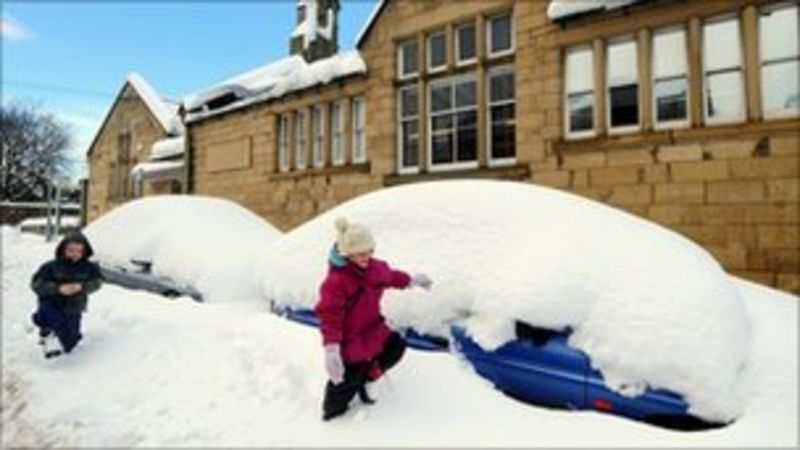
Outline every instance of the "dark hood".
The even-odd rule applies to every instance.
[[[75,230],[68,233],[61,241],[56,248],[55,253],[56,259],[60,260],[64,259],[64,250],[67,244],[73,242],[83,244],[85,251],[84,256],[82,260],[88,260],[94,253],[93,249],[87,238],[79,231]]]

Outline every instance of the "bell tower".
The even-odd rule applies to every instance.
[[[297,17],[296,26],[290,38],[290,55],[301,54],[308,63],[331,56],[338,52],[338,14],[340,7],[339,0],[297,0]]]

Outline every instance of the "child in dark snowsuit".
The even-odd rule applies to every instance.
[[[321,323],[320,327],[325,350],[325,365],[329,380],[326,386],[323,408],[323,419],[327,420],[345,414],[351,401],[357,394],[364,403],[373,403],[365,388],[366,384],[376,380],[399,361],[404,353],[406,345],[404,339],[386,325],[380,310],[380,301],[384,290],[388,288],[402,289],[417,286],[429,289],[433,282],[423,274],[411,276],[404,272],[390,268],[386,262],[372,257],[375,245],[372,235],[366,227],[358,224],[350,224],[341,217],[336,223],[338,237],[329,257],[329,273],[320,288],[320,299],[315,309]]]
[[[102,279],[99,267],[88,259],[93,255],[93,250],[87,239],[79,232],[71,232],[58,245],[55,252],[55,259],[42,265],[32,277],[31,286],[38,297],[38,307],[32,317],[33,323],[39,327],[40,344],[44,347],[45,357],[49,358],[60,355],[64,352],[69,353],[81,339],[81,317],[87,306],[88,296],[101,287]]]

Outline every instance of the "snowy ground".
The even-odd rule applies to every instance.
[[[452,355],[412,352],[380,387],[378,405],[353,410],[345,419],[326,424],[319,420],[319,399],[324,380],[317,331],[269,315],[264,304],[231,303],[197,304],[186,299],[170,300],[148,294],[107,286],[92,298],[85,320],[85,341],[73,355],[49,362],[41,357],[28,317],[36,301],[27,286],[31,272],[52,254],[52,245],[41,243],[41,238],[4,228],[2,240],[3,399],[3,446],[446,446],[797,446],[797,345],[798,305],[795,297],[737,280],[754,328],[747,377],[749,381],[744,417],[725,429],[693,433],[673,432],[619,418],[594,413],[553,411],[521,404],[497,393]]]

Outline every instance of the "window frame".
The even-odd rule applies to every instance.
[[[290,128],[291,114],[287,113],[282,113],[278,119],[278,145],[277,166],[279,172],[287,172],[291,170],[290,157]]]
[[[744,123],[747,118],[747,101],[745,71],[745,58],[743,44],[742,21],[737,13],[728,13],[707,18],[701,24],[701,47],[702,61],[701,65],[702,73],[702,100],[703,122],[704,126],[712,126]],[[706,25],[730,20],[735,21],[737,30],[739,34],[739,60],[738,69],[715,69],[712,75],[729,72],[736,70],[739,74],[740,87],[739,93],[741,108],[737,116],[733,117],[725,117],[713,118],[709,116],[708,105],[708,84],[709,71],[707,68],[707,59],[705,53],[705,44],[707,35],[706,30]]]
[[[312,166],[315,168],[323,168],[325,165],[325,147],[326,131],[325,120],[326,116],[325,111],[326,109],[324,104],[314,106],[311,112],[311,122],[312,140],[311,144],[312,156]]]
[[[427,166],[429,172],[442,172],[474,169],[479,167],[480,155],[478,144],[480,130],[478,118],[479,109],[478,106],[478,86],[477,73],[473,72],[460,74],[438,79],[430,82],[427,86],[426,99],[426,132],[427,130],[426,149]],[[476,156],[475,161],[467,161],[444,163],[433,163],[433,117],[448,114],[457,117],[458,113],[474,110],[476,117]],[[446,112],[432,113],[432,92],[434,87],[442,84],[451,84],[453,87],[452,107]],[[459,108],[456,105],[456,100],[455,87],[459,82],[466,80],[475,82],[476,98],[474,106],[467,108],[463,107]],[[457,146],[458,136],[457,120],[453,119],[454,129],[454,140]],[[457,154],[457,147],[454,147],[454,158]]]
[[[776,60],[765,61],[761,46],[763,30],[761,24],[761,17],[766,12],[771,13],[781,9],[796,8],[800,16],[800,4],[796,1],[787,1],[761,6],[758,11],[757,30],[758,48],[759,48],[758,55],[759,90],[760,92],[762,113],[765,120],[774,120],[800,117],[800,107],[792,109],[784,108],[773,110],[767,110],[765,102],[766,95],[765,94],[764,69],[768,65],[785,63],[796,61],[800,66],[800,49],[794,58],[786,57]],[[800,26],[800,17],[797,22]]]
[[[488,58],[497,58],[509,55],[514,54],[516,48],[515,29],[515,24],[513,11],[509,11],[496,14],[486,17],[485,23],[486,29],[486,53]],[[507,16],[509,19],[510,47],[507,49],[496,51],[492,51],[492,41],[493,37],[492,30],[492,23],[494,20]]]
[[[493,67],[486,71],[486,97],[487,101],[486,110],[486,141],[487,160],[490,167],[499,167],[513,165],[517,163],[517,147],[515,142],[514,149],[515,157],[495,158],[493,155],[493,148],[492,143],[493,135],[492,108],[513,104],[515,109],[513,123],[515,131],[515,141],[517,129],[516,124],[517,120],[516,93],[516,77],[513,64],[507,64]],[[492,77],[505,75],[510,73],[514,78],[515,91],[512,99],[493,102],[491,96],[491,83]]]
[[[476,63],[478,59],[478,41],[477,24],[473,21],[468,22],[464,22],[454,27],[454,58],[457,67],[463,67]],[[461,54],[460,49],[461,41],[460,32],[462,28],[472,27],[474,35],[474,53],[472,57],[467,59],[461,59]]]
[[[428,33],[425,37],[426,47],[426,67],[428,73],[437,73],[445,71],[448,65],[447,50],[447,34],[445,29],[439,29]],[[441,65],[434,67],[432,64],[432,57],[433,55],[431,42],[433,38],[441,36],[444,42],[442,47],[443,55],[443,61]]]
[[[295,155],[294,168],[297,170],[303,170],[307,168],[308,156],[305,122],[306,111],[300,110],[295,111],[294,126],[295,138],[294,147]]]
[[[691,108],[692,102],[691,89],[689,77],[690,68],[689,53],[689,41],[688,30],[684,24],[676,24],[659,28],[653,31],[650,41],[651,71],[650,85],[652,89],[651,101],[652,110],[651,110],[653,126],[653,130],[683,129],[691,127]],[[685,73],[681,76],[674,75],[666,77],[658,78],[655,72],[655,60],[656,56],[655,45],[655,39],[658,34],[668,34],[678,31],[682,32],[684,37],[685,65]],[[667,81],[679,78],[685,78],[687,87],[686,92],[686,117],[681,120],[658,121],[658,97],[656,91],[656,85],[658,81]]]
[[[331,128],[331,165],[335,167],[342,166],[345,164],[345,123],[345,118],[344,113],[346,100],[340,100],[332,103],[331,106],[330,120]],[[339,151],[339,155],[337,158],[336,149],[337,145],[338,143]],[[334,124],[334,120],[338,120],[338,124]]]
[[[419,88],[417,84],[401,86],[397,91],[397,168],[398,174],[416,174],[420,172],[420,160],[418,155],[416,166],[404,166],[403,161],[404,150],[403,145],[403,126],[406,122],[417,121],[418,126],[417,135],[417,141],[418,153],[422,146],[420,138],[419,120],[420,116]],[[403,116],[402,111],[402,95],[404,90],[417,90],[417,111],[415,116]]]
[[[397,46],[397,78],[400,80],[405,80],[414,78],[419,76],[420,71],[419,62],[419,43],[414,37],[400,42]],[[417,67],[415,71],[410,73],[405,73],[404,54],[404,48],[409,45],[415,45],[417,48]]]
[[[597,136],[597,103],[596,74],[594,68],[596,55],[593,45],[590,43],[573,45],[565,48],[563,52],[563,81],[564,85],[562,103],[563,106],[564,134],[566,140],[576,140],[593,138]],[[576,52],[588,50],[591,56],[591,67],[592,89],[589,91],[578,91],[572,94],[568,89],[567,83],[568,71],[568,57],[570,53]],[[570,128],[570,115],[571,111],[569,105],[570,94],[583,95],[591,95],[593,99],[592,108],[592,129],[574,132]]]
[[[606,121],[605,125],[608,135],[632,134],[640,131],[643,123],[641,97],[641,74],[638,66],[640,54],[638,41],[634,35],[624,35],[608,39],[605,44],[605,56],[604,67],[606,84],[605,82],[605,111]],[[622,44],[631,42],[634,46],[634,53],[636,57],[634,65],[636,73],[635,79],[636,83],[637,123],[632,125],[612,126],[612,119],[611,90],[615,87],[629,86],[629,84],[616,86],[612,86],[610,82],[609,70],[611,66],[610,61],[610,46]]]
[[[355,96],[351,102],[351,161],[355,164],[367,163],[368,159],[366,132],[366,104],[364,96]],[[364,144],[360,146],[363,151],[361,156],[356,154],[356,149],[359,148],[359,143]],[[363,118],[360,129],[357,125],[358,122],[357,117]],[[355,106],[360,104],[360,109]]]

